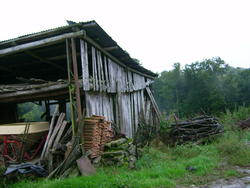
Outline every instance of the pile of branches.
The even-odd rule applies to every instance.
[[[248,119],[240,121],[241,122],[236,123],[237,126],[242,129],[249,129],[250,127],[250,118],[248,118]]]
[[[223,133],[224,131],[224,126],[219,123],[217,118],[210,116],[205,115],[197,117],[191,119],[187,121],[181,121],[171,125],[170,136],[170,138],[175,142],[173,143],[181,144],[187,142],[193,142],[198,141],[204,138],[207,138],[213,135],[217,135]]]

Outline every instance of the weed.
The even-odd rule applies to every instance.
[[[233,169],[228,169],[230,170],[226,170],[224,173],[224,178],[226,179],[230,179],[228,178],[234,177],[239,175],[239,172]]]

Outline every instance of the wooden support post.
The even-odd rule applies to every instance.
[[[83,134],[84,114],[82,112],[81,100],[80,93],[80,89],[78,73],[77,59],[76,48],[75,39],[73,38],[71,38],[72,51],[73,67],[74,78],[75,90],[76,102],[77,108],[78,124],[77,131],[77,135],[81,144],[83,143]],[[82,144],[81,149],[82,153],[84,152],[84,149]],[[84,76],[83,74],[82,76]]]
[[[83,118],[84,114],[82,113],[82,109],[80,92],[80,88],[78,72],[77,56],[76,51],[76,45],[75,40],[76,39],[72,38],[71,39],[66,41],[67,51],[68,71],[68,77],[70,85],[69,94],[70,94],[71,114],[73,128],[72,128],[74,132],[73,133],[74,137],[73,139],[74,141],[82,143],[83,141],[82,135],[83,125]],[[76,108],[74,108],[74,98],[76,101]],[[77,113],[77,121],[76,122],[75,113],[76,115]],[[72,91],[72,86],[74,83],[74,88]],[[78,128],[75,127],[76,123],[77,122],[77,127]],[[82,151],[83,153],[83,149],[82,147]],[[72,70],[73,67],[73,72]]]
[[[78,121],[80,122],[82,118],[82,112],[81,103],[80,92],[79,79],[78,74],[77,59],[76,52],[75,39],[73,38],[71,38],[72,55],[73,65],[74,82],[75,88],[75,92],[77,108]]]
[[[70,106],[70,110],[72,126],[72,133],[74,137],[75,135],[75,129],[76,125],[74,124],[76,124],[75,117],[74,104],[73,95],[74,89],[72,85],[72,59],[70,47],[70,43],[69,39],[66,39],[66,45],[67,61],[68,76],[69,90],[69,96]]]

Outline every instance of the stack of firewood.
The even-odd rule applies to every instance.
[[[90,157],[93,158],[99,157],[104,148],[104,145],[112,140],[113,134],[113,132],[111,126],[111,122],[105,120],[105,117],[101,116],[93,116],[89,118],[87,118],[85,119],[84,124],[83,136],[84,140],[84,147],[85,151],[91,150],[91,154]]]
[[[218,119],[210,116],[204,115],[205,116],[200,116],[187,121],[176,122],[176,124],[173,124],[170,133],[170,138],[172,138],[175,143],[180,143],[178,144],[184,143],[190,141],[197,141],[203,138],[209,137],[210,136],[219,134],[224,132],[223,124],[222,126],[218,121]]]

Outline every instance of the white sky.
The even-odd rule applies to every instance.
[[[0,41],[26,34],[60,26],[66,25],[66,20],[83,21],[95,20],[123,49],[129,52],[131,56],[140,60],[143,66],[155,72],[160,72],[164,70],[168,70],[172,68],[173,63],[179,62],[183,65],[208,58],[219,56],[231,66],[249,68],[250,62],[250,0],[141,0],[91,0],[87,1],[83,0],[59,0],[1,0],[0,5],[1,10],[0,15],[1,26],[0,35]]]

